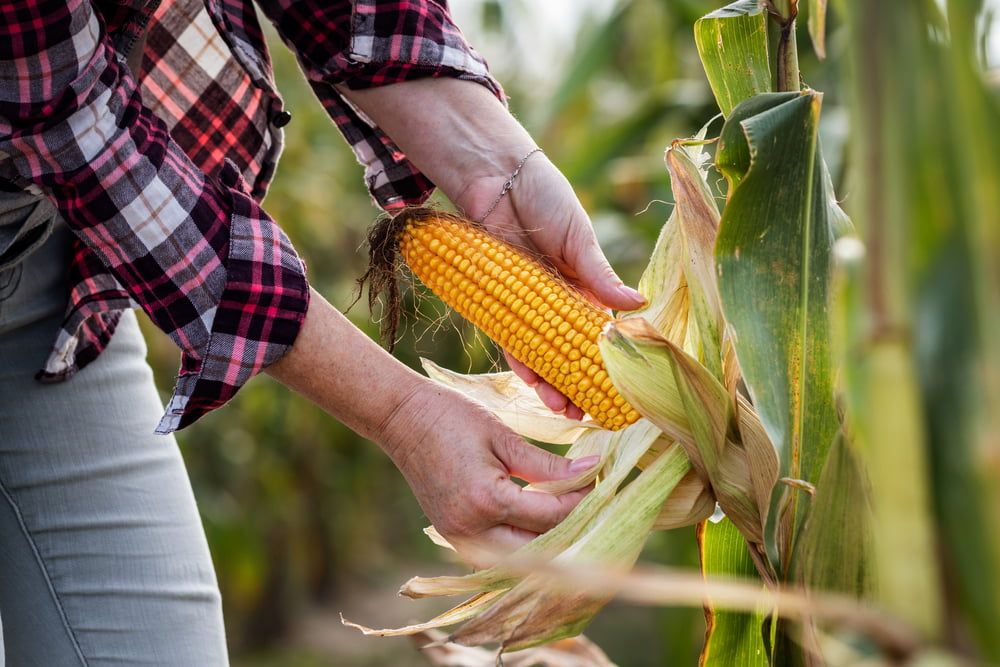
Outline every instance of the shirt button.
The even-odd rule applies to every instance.
[[[274,115],[271,120],[272,125],[277,128],[281,128],[285,126],[290,122],[292,117],[291,113],[285,110],[282,110]]]

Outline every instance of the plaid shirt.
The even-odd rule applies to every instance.
[[[259,206],[275,167],[282,144],[281,126],[289,121],[275,87],[263,36],[250,0],[56,0],[5,0],[0,10],[0,176],[48,196],[76,234],[66,318],[39,379],[55,382],[69,377],[105,349],[122,309],[137,304],[182,349],[181,372],[158,432],[178,430],[228,401],[248,379],[282,356],[296,338],[309,302],[304,267],[286,236]],[[503,92],[451,21],[445,0],[380,3],[370,0],[260,0],[261,7],[296,54],[316,94],[365,167],[366,182],[375,201],[386,210],[422,202],[433,187],[386,135],[336,91],[335,84],[363,88],[429,76],[453,76],[484,84],[503,101]],[[146,39],[140,72],[131,72],[124,57],[145,29]]]

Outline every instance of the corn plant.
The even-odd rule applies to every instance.
[[[1000,461],[996,407],[1000,406],[1000,275],[997,101],[984,86],[972,51],[978,6],[971,0],[952,0],[946,17],[936,3],[842,2],[851,49],[855,228],[837,200],[818,136],[824,96],[801,82],[796,41],[797,0],[740,0],[702,18],[695,26],[697,48],[724,121],[667,147],[665,165],[676,203],[638,286],[648,302],[642,310],[610,317],[579,299],[541,264],[454,216],[419,210],[383,223],[372,236],[377,285],[393,291],[397,249],[417,276],[441,298],[585,408],[593,418],[577,423],[549,413],[530,389],[509,373],[463,376],[424,361],[427,375],[481,402],[514,431],[534,440],[568,447],[567,456],[602,455],[599,467],[572,480],[536,485],[538,492],[559,493],[594,482],[594,488],[561,524],[490,568],[463,576],[415,577],[400,591],[411,598],[465,595],[467,600],[425,623],[364,633],[388,636],[454,626],[449,641],[515,651],[577,635],[615,592],[592,586],[566,586],[550,569],[596,568],[611,580],[632,568],[650,531],[696,524],[706,582],[737,577],[762,591],[757,604],[721,604],[706,587],[707,628],[703,665],[825,664],[830,661],[923,659],[933,649],[1000,661]],[[883,613],[901,632],[829,625],[823,599],[855,600],[859,619]],[[809,1],[809,30],[816,52],[825,55],[825,1]],[[723,197],[716,197],[711,170],[724,178]],[[431,528],[427,533],[441,546],[449,544]]]

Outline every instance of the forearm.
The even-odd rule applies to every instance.
[[[430,382],[396,360],[355,326],[313,289],[307,315],[295,343],[285,356],[267,368],[267,372],[283,384],[312,401],[331,415],[361,435],[378,443],[393,457],[397,456],[393,425],[402,408],[422,389],[426,391]]]
[[[460,199],[471,183],[484,178],[506,178],[518,160],[536,145],[527,132],[491,92],[477,83],[451,78],[436,78],[411,81],[360,90],[338,89],[386,132],[414,164],[454,201]]]

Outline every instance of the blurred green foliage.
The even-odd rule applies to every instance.
[[[426,608],[395,600],[395,587],[413,573],[440,573],[444,556],[420,531],[427,523],[403,480],[377,448],[268,378],[260,376],[243,389],[233,403],[179,434],[218,571],[235,663],[249,665],[423,665],[405,640],[374,641],[339,628],[338,611],[365,623],[381,625],[425,615]],[[717,113],[694,48],[692,22],[723,3],[704,0],[622,0],[599,12],[600,2],[582,3],[571,11],[582,17],[568,46],[540,76],[531,43],[546,39],[546,25],[531,21],[533,2],[472,2],[477,20],[463,26],[470,40],[486,54],[509,94],[511,107],[573,184],[591,215],[606,253],[627,282],[636,282],[671,205],[662,152],[672,139],[690,135]],[[347,308],[354,298],[354,280],[365,271],[364,232],[377,215],[364,188],[359,166],[305,83],[290,53],[272,38],[276,77],[294,118],[286,131],[287,146],[265,206],[286,230],[307,262],[311,283],[338,307]],[[704,627],[701,610],[643,609],[612,605],[588,632],[620,665],[696,664]],[[454,370],[483,372],[495,367],[498,355],[426,294],[407,308],[412,314],[395,355],[414,368],[422,355]],[[654,535],[643,558],[673,565],[694,566],[698,560],[692,529]],[[164,394],[171,388],[178,354],[164,337],[147,326],[151,361]],[[375,337],[378,327],[362,303],[348,313],[354,323]],[[807,62],[802,65],[819,89],[830,68]]]

